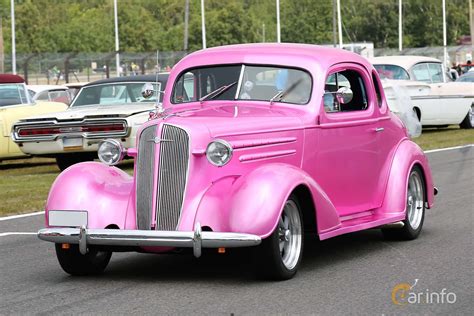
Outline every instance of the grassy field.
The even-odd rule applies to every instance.
[[[38,158],[25,159],[0,162],[0,216],[38,211],[43,209],[50,187],[59,172],[54,159]],[[413,139],[425,150],[470,144],[474,144],[474,130],[464,130],[454,127],[443,129],[424,129],[421,137]],[[125,162],[120,166],[125,170],[131,174],[133,167],[131,162]]]

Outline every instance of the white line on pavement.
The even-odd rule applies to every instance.
[[[452,150],[465,148],[472,147],[474,146],[474,144],[470,144],[468,145],[458,146],[445,148],[429,150],[423,152],[427,153],[430,153],[446,151]]]
[[[44,214],[44,211],[39,211],[41,212],[36,212],[24,214],[10,216],[4,217],[0,217],[0,221],[2,221],[27,217],[38,215]]]
[[[33,232],[7,232],[3,233],[0,233],[0,237],[2,237],[14,235],[37,235],[37,233]]]

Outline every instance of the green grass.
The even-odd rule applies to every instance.
[[[43,209],[49,189],[59,172],[54,159],[40,158],[25,159],[5,161],[0,163],[0,216],[38,211]],[[443,129],[425,129],[420,137],[412,139],[425,150],[470,144],[474,144],[474,130],[463,130],[456,127],[451,127]],[[133,172],[133,165],[131,161],[126,161],[119,166],[130,174]]]
[[[421,137],[412,139],[424,150],[437,149],[470,144],[474,144],[474,129],[461,129],[456,126],[450,126],[447,128],[435,128],[423,129]]]

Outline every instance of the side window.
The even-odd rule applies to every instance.
[[[442,83],[443,81],[443,74],[442,65],[438,63],[429,63],[428,65],[431,81],[433,83]]]
[[[180,79],[176,82],[176,86],[174,92],[173,98],[176,103],[195,101],[194,91],[195,83],[195,74],[189,72],[184,75],[180,77]]]
[[[382,105],[382,97],[381,90],[377,76],[376,76],[374,72],[372,75],[372,79],[373,81],[376,94],[377,98],[377,103],[380,108]]]
[[[345,70],[340,72],[329,75],[325,84],[325,93],[323,99],[324,107],[326,112],[342,112],[366,110],[368,106],[367,91],[363,79],[357,70]],[[347,98],[343,103],[340,96],[337,92],[342,88],[347,88],[349,88],[352,92],[352,98]],[[346,89],[346,93],[349,91]]]
[[[415,78],[415,80],[424,82],[431,83],[431,78],[430,73],[428,69],[428,67],[426,63],[421,63],[423,64],[418,64],[412,67],[412,71]]]

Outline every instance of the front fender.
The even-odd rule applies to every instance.
[[[117,225],[120,229],[124,228],[128,203],[131,196],[131,192],[133,185],[133,178],[119,168],[107,166],[101,163],[95,162],[83,162],[72,166],[68,168],[59,175],[54,182],[50,190],[45,208],[46,226],[48,226],[48,210],[86,210],[88,213],[88,228],[104,228],[112,224]]]
[[[313,179],[301,169],[287,164],[279,163],[265,165],[255,169],[244,176],[231,176],[223,178],[213,184],[206,192],[200,202],[194,222],[198,222],[203,226],[208,226],[215,231],[244,232],[265,238],[273,232],[277,224],[285,202],[293,190],[302,184],[310,191],[316,211],[316,218],[318,233],[333,229],[341,225],[336,210],[327,196]]]
[[[398,146],[393,158],[383,203],[380,211],[384,213],[404,213],[406,208],[406,200],[408,179],[410,171],[415,165],[419,165],[422,170],[426,187],[426,201],[428,204],[428,208],[432,208],[434,201],[434,188],[432,175],[427,158],[419,146],[410,140],[404,140]]]

